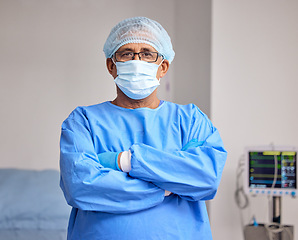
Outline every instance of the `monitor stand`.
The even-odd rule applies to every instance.
[[[270,219],[272,219],[272,224],[260,224],[260,223],[256,225],[252,224],[246,225],[244,228],[244,236],[245,240],[294,240],[293,236],[294,228],[292,225],[280,225],[281,221],[281,197],[279,196],[273,196],[272,203],[272,207],[270,210],[271,216],[270,214]]]
[[[272,221],[273,223],[277,223],[280,224],[281,222],[281,197],[279,196],[273,196],[273,202],[272,207],[273,205],[272,214]]]
[[[276,232],[272,238],[275,240],[282,240],[282,232],[280,232],[278,231],[280,226],[281,220],[281,197],[279,196],[273,196],[272,203],[272,222],[273,224],[269,226],[273,233],[276,229]],[[275,224],[277,225],[274,225]]]

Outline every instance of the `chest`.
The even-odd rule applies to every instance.
[[[97,152],[112,151],[121,151],[128,150],[134,143],[142,143],[164,151],[170,151],[181,150],[185,137],[187,137],[187,132],[189,131],[181,121],[181,118],[177,115],[170,115],[164,116],[157,114],[147,114],[139,115],[135,114],[128,115],[114,114],[110,114],[106,116],[100,116],[90,124],[94,146]]]

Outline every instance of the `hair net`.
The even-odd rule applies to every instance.
[[[153,47],[166,59],[171,63],[174,58],[175,53],[173,50],[171,40],[165,29],[157,22],[153,20],[149,19],[145,17],[134,17],[123,20],[113,27],[104,45],[103,51],[104,51],[106,58],[111,58],[116,51],[122,46],[129,43],[144,43],[149,45]]]

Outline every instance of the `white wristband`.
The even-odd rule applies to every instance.
[[[129,172],[131,169],[131,151],[129,150],[130,151],[126,151],[122,152],[121,156],[120,157],[120,168],[121,168],[123,172]]]

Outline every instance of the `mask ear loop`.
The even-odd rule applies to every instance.
[[[162,66],[160,65],[164,62],[164,58],[159,65],[158,63],[158,66]]]
[[[111,58],[111,59],[115,66],[117,71],[117,74],[118,74],[117,65],[116,67],[116,62],[114,60],[114,54]],[[118,75],[117,75],[117,76],[118,76]]]
[[[164,61],[164,58],[159,65],[158,63],[158,69]],[[160,79],[156,79],[159,81],[160,83]]]

